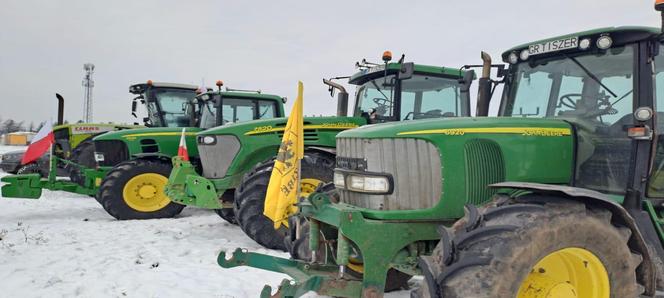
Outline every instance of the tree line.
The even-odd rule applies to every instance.
[[[18,121],[11,119],[4,119],[0,118],[0,135],[10,133],[22,131],[36,132],[45,124],[42,122],[36,125],[32,122],[26,124],[24,121]]]

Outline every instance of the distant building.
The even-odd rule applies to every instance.
[[[36,134],[37,133],[31,132],[12,132],[14,133],[9,133],[2,136],[2,143],[6,145],[25,145],[29,144],[32,139]]]

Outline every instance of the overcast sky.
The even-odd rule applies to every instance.
[[[485,49],[498,61],[501,52],[515,45],[547,37],[606,26],[633,25],[660,26],[660,16],[653,8],[654,0],[460,1],[181,1],[0,0],[0,118],[39,122],[56,117],[55,92],[62,93],[67,102],[66,119],[76,121],[82,118],[83,63],[95,63],[94,121],[132,122],[128,85],[148,80],[200,84],[203,77],[209,87],[219,78],[232,88],[259,89],[294,99],[297,80],[303,80],[305,88],[305,114],[335,114],[336,101],[329,96],[321,78],[355,73],[354,62],[360,60],[379,61],[381,53],[389,48],[397,58],[404,52],[407,61],[454,67],[480,63],[479,52]],[[287,104],[288,112],[292,101]]]

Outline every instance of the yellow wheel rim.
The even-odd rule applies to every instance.
[[[317,189],[317,188],[323,181],[317,179],[311,178],[305,178],[307,179],[302,179],[300,182],[301,189],[300,196],[305,198],[307,197]]]
[[[547,255],[536,264],[520,286],[517,298],[574,298],[578,297],[589,298],[608,298],[610,295],[610,286],[608,274],[602,262],[592,253],[586,249],[572,247],[559,250]]]
[[[153,173],[145,173],[133,177],[126,183],[123,189],[123,198],[126,204],[131,208],[137,211],[144,212],[153,212],[161,209],[170,203],[170,199],[164,194],[164,188],[168,180],[168,178],[159,174]]]

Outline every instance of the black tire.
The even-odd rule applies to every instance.
[[[102,181],[99,190],[97,198],[105,210],[112,216],[119,220],[138,219],[172,218],[179,214],[185,206],[173,202],[169,202],[160,209],[153,211],[146,212],[137,210],[128,205],[123,196],[123,190],[127,182],[132,178],[139,175],[149,173],[158,174],[167,178],[170,174],[172,167],[170,163],[164,160],[154,160],[137,159],[126,161],[118,164],[108,173]],[[163,188],[155,190],[163,193]]]
[[[274,159],[266,162],[258,164],[251,172],[244,176],[242,181],[235,194],[235,203],[238,209],[235,215],[239,225],[248,236],[266,248],[275,249],[286,251],[284,244],[284,238],[288,232],[284,226],[275,231],[272,221],[263,215],[263,207],[267,188],[274,163]],[[330,154],[319,152],[305,152],[304,157],[301,163],[301,179],[317,179],[325,183],[332,181],[335,162],[334,156]]]
[[[225,208],[221,209],[215,209],[214,211],[223,219],[228,222],[232,224],[237,225],[237,220],[236,220],[234,208]],[[234,190],[227,190],[222,196],[221,201],[224,202],[233,202],[234,196]]]
[[[96,162],[94,159],[94,143],[91,137],[81,142],[74,150],[73,149],[69,160],[87,168],[93,168],[96,166]],[[85,178],[82,169],[76,166],[67,165],[65,168],[69,174],[70,180],[73,182],[83,186],[85,185]]]
[[[16,174],[20,175],[25,174],[39,174],[43,177],[47,176],[43,173],[41,168],[38,163],[34,162],[27,164],[19,167],[17,171],[16,170]]]
[[[440,228],[442,239],[430,260],[432,277],[426,277],[420,295],[428,298],[431,289],[443,297],[516,297],[522,282],[531,272],[536,263],[545,256],[564,248],[581,247],[595,255],[601,262],[608,272],[611,297],[638,297],[643,290],[642,286],[637,283],[636,270],[642,260],[641,256],[632,252],[628,244],[631,232],[628,228],[611,221],[613,215],[607,210],[567,199],[535,195],[529,195],[515,199],[511,199],[487,208],[478,216],[477,209],[471,206],[467,207],[468,214],[451,229]]]
[[[306,218],[298,216],[289,217],[289,233],[284,239],[284,244],[292,258],[298,260],[311,261],[311,252],[309,248],[309,222]],[[389,292],[402,289],[408,289],[408,282],[413,276],[393,269],[389,269],[387,275],[384,292]],[[317,192],[322,192],[330,196],[332,200],[338,202],[339,196],[337,191],[332,183],[328,183],[318,188]],[[336,255],[335,246],[328,246],[320,245],[317,254],[321,259],[328,255]],[[336,232],[330,231],[326,233],[321,231],[320,239],[334,239]],[[355,272],[349,267],[346,273],[355,278],[362,278],[362,273]],[[296,228],[299,227],[299,238],[296,237],[297,233]]]

